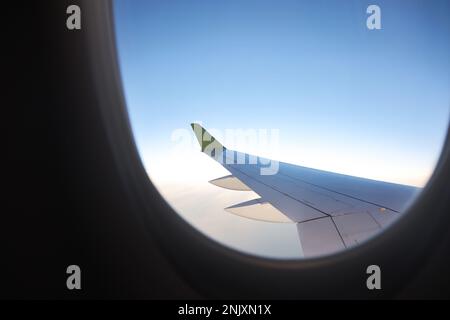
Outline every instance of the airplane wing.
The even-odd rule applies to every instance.
[[[232,174],[227,176],[210,181],[213,185],[234,190],[251,190],[258,194],[261,198],[234,205],[224,210],[246,218],[271,222],[296,223],[298,232],[304,255],[311,256],[326,254],[360,243],[393,221],[398,214],[402,212],[420,189],[415,187],[390,183],[324,171],[266,159],[227,149],[199,124],[191,124],[203,152],[223,165]]]

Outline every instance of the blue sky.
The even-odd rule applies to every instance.
[[[450,11],[450,1],[270,1],[260,0],[194,1],[184,0],[164,1],[115,0],[116,30],[121,69],[130,118],[138,146],[150,176],[156,185],[166,179],[174,184],[189,183],[199,186],[204,179],[223,173],[223,169],[203,159],[188,146],[183,152],[184,162],[173,160],[176,131],[189,130],[189,122],[200,121],[208,128],[223,130],[230,128],[278,129],[280,137],[276,152],[265,154],[291,163],[393,182],[423,186],[432,172],[441,149],[449,118],[450,96],[450,19],[446,16]],[[366,27],[366,9],[370,3],[381,7],[382,30],[369,31]],[[176,196],[168,187],[163,193],[170,198]],[[187,206],[172,204],[183,214]]]

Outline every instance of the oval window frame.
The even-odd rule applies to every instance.
[[[135,144],[127,112],[117,54],[112,1],[108,0],[82,1],[84,28],[90,31],[82,34],[89,50],[88,54],[98,102],[97,106],[102,114],[102,124],[108,135],[109,147],[113,150],[115,166],[127,191],[126,195],[134,206],[130,209],[140,215],[148,230],[167,258],[172,262],[178,273],[184,277],[190,285],[209,297],[219,298],[356,298],[391,297],[398,293],[426,263],[426,257],[432,254],[450,225],[450,215],[445,214],[450,208],[449,201],[446,197],[450,192],[448,180],[450,164],[449,154],[450,148],[449,130],[437,165],[425,188],[401,218],[369,241],[349,249],[321,257],[292,260],[281,260],[249,255],[224,246],[210,239],[184,221],[167,203],[151,182],[142,164],[140,156]],[[368,290],[366,286],[367,275],[366,267],[373,264],[379,265],[383,273],[382,290]],[[431,206],[434,211],[425,214]]]

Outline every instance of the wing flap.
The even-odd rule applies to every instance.
[[[298,232],[303,251],[304,256],[311,256],[322,255],[341,250],[345,248],[343,240],[339,234],[331,218],[329,217],[323,218],[296,224],[297,226]]]
[[[380,229],[380,226],[369,213],[363,212],[364,213],[359,213],[337,216],[332,218],[344,242],[346,247],[349,247],[362,242],[366,240]]]
[[[235,177],[231,175],[230,175],[209,181],[211,184],[227,189],[239,191],[250,191],[253,189],[251,189],[241,181]]]
[[[292,223],[294,222],[281,212],[268,202],[264,201],[260,198],[258,199],[254,199],[249,201],[225,208],[225,210],[236,215],[244,217],[255,220],[270,222],[285,223]]]

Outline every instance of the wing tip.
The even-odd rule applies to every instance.
[[[214,142],[216,145],[216,147],[226,149],[223,145],[200,124],[193,121],[190,125],[196,137],[201,148],[201,151],[204,152],[206,147],[210,144]]]

